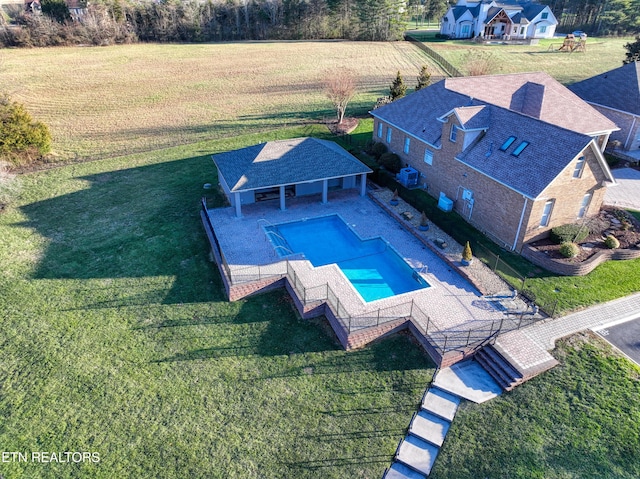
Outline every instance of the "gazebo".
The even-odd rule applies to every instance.
[[[366,193],[366,176],[372,170],[334,142],[308,137],[268,142],[211,156],[218,170],[218,176],[221,187],[235,211],[237,217],[242,217],[242,205],[266,200],[279,198],[280,209],[285,210],[287,197],[321,194],[323,203],[327,203],[329,189],[359,188],[361,197]]]

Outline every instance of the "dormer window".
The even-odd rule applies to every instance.
[[[513,143],[516,139],[516,137],[514,136],[510,136],[502,145],[499,149],[502,151],[506,151]]]
[[[516,148],[512,153],[513,156],[518,157],[524,150],[529,144],[530,143],[526,141],[522,141]]]
[[[457,136],[458,128],[456,125],[452,125],[452,127],[450,133],[450,141],[455,143],[456,141]]]

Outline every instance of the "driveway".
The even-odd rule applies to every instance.
[[[626,167],[625,168],[613,169],[612,172],[617,182],[617,186],[607,188],[604,200],[604,204],[640,211],[640,171]]]
[[[603,328],[595,331],[602,337],[629,357],[633,361],[640,366],[640,316],[636,319],[609,327]]]

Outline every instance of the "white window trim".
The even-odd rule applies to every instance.
[[[541,227],[547,227],[550,223],[551,216],[553,212],[555,201],[556,200],[547,200],[544,205],[542,214],[539,225]],[[547,205],[549,205],[549,210],[546,214],[545,212],[547,208]]]
[[[457,125],[452,125],[450,132],[450,136],[449,138],[451,142],[455,143],[457,139],[457,133],[458,129]]]
[[[584,171],[586,162],[586,158],[582,155],[577,161],[572,174],[572,178],[577,179],[581,179]]]
[[[425,148],[424,158],[424,163],[431,165],[433,164],[433,152],[427,148]],[[428,162],[427,160],[428,158]]]

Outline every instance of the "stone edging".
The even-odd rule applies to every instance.
[[[627,260],[640,258],[640,249],[621,249],[603,250],[596,253],[585,261],[578,264],[565,263],[548,257],[548,256],[525,243],[520,254],[529,261],[554,273],[566,276],[583,276],[593,271],[596,267],[605,262],[611,260]]]

